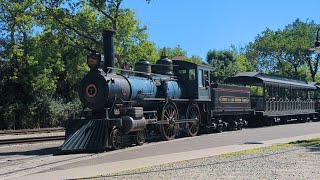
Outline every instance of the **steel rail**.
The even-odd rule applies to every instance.
[[[33,129],[29,129],[13,130],[1,130],[0,132],[0,136],[7,135],[14,135],[33,134],[46,133],[59,132],[63,132],[65,129],[61,127],[62,128],[47,128]]]
[[[63,135],[59,135],[61,136],[53,136],[37,137],[20,138],[10,139],[1,139],[0,141],[0,145],[16,144],[31,143],[39,142],[50,141],[64,140],[65,136]]]

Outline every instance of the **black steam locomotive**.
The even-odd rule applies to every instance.
[[[305,82],[270,76],[257,73],[244,73],[227,79],[225,84],[218,84],[210,82],[212,67],[197,64],[181,60],[171,61],[165,54],[153,65],[143,58],[135,64],[134,70],[124,66],[121,70],[114,67],[114,30],[105,30],[103,34],[104,50],[104,61],[102,65],[100,53],[94,52],[88,56],[87,61],[90,70],[82,80],[79,95],[82,103],[90,111],[84,111],[79,119],[74,120],[66,129],[66,141],[61,147],[62,151],[118,149],[125,144],[131,144],[142,145],[145,141],[146,136],[159,135],[165,140],[171,140],[178,136],[195,136],[202,133],[220,132],[224,130],[240,129],[249,122],[269,124],[288,121],[295,119],[305,121],[316,116],[315,102],[310,98],[310,94],[316,89],[316,85]],[[258,90],[256,95],[251,93],[252,88],[246,86],[230,85],[237,84],[256,86]],[[308,97],[304,99],[296,99],[299,97]]]

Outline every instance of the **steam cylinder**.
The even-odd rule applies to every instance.
[[[127,133],[135,131],[139,131],[143,130],[146,126],[146,122],[145,119],[134,120],[132,117],[128,116],[123,116],[122,118],[121,116],[122,122],[122,126],[121,130],[125,133]]]

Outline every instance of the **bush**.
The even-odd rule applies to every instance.
[[[74,111],[80,109],[81,105],[81,104],[78,98],[72,102],[64,103],[61,99],[57,99],[52,101],[51,101],[49,105],[49,120],[50,118],[49,123],[48,121],[50,127],[61,126],[63,126],[68,119],[71,118],[72,118]]]
[[[43,96],[45,97],[35,99],[31,102],[26,104],[22,102],[17,101],[4,107],[5,106],[0,106],[0,129],[17,129],[40,128],[45,128],[63,126],[66,120],[72,116],[74,110],[80,108],[81,104],[79,100],[77,99],[72,102],[65,103],[62,99],[58,98],[50,98],[47,96]]]

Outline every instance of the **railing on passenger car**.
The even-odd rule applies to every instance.
[[[279,100],[273,99],[267,99],[265,103],[265,111],[271,112],[284,111],[302,111],[311,110],[315,109],[315,101],[311,100],[312,99],[303,100],[299,100],[277,99]]]

